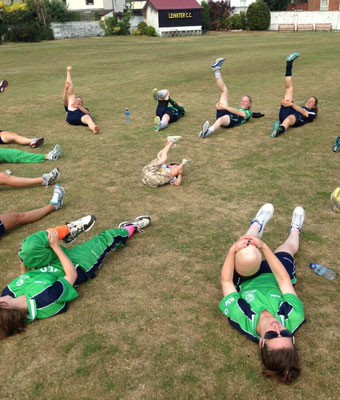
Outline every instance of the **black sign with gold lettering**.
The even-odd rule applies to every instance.
[[[202,26],[202,9],[190,9],[188,10],[159,10],[159,27],[168,27],[189,26]]]

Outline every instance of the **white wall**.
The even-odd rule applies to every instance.
[[[159,30],[158,13],[153,7],[149,6],[148,5],[146,12],[146,18],[145,22],[149,25],[153,26],[156,30],[157,35],[158,34],[160,33]]]
[[[270,25],[269,30],[278,30],[278,24],[295,24],[295,26],[298,24],[305,24],[328,23],[332,23],[332,30],[340,30],[340,12],[336,11],[319,11],[310,12],[306,11],[300,12],[296,11],[283,12],[271,12],[271,21]]]
[[[71,21],[73,22],[59,23],[51,23],[51,28],[53,32],[55,39],[76,38],[104,36],[105,33],[99,25],[99,21]]]

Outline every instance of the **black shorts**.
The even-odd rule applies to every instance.
[[[67,110],[69,109],[65,106],[64,105],[65,110],[67,113],[66,122],[67,122],[72,125],[76,125],[89,126],[81,121],[81,118],[85,115],[89,115],[77,109],[73,111]]]
[[[175,122],[182,117],[182,113],[178,110],[172,107],[168,107],[168,100],[158,100],[158,105],[156,109],[156,115],[161,118],[162,118],[164,114],[168,114],[170,118],[170,122]]]
[[[4,144],[4,143],[1,138],[1,132],[4,130],[0,130],[0,145],[3,144]]]
[[[235,126],[241,125],[242,122],[244,118],[236,114],[230,112],[226,110],[216,110],[216,120],[226,115],[228,115],[230,118],[230,122],[228,126],[221,125],[222,128],[231,128]]]
[[[290,127],[298,127],[304,125],[304,122],[300,120],[299,115],[301,114],[295,110],[290,106],[289,107],[283,106],[281,106],[279,114],[279,119],[281,124],[288,116],[293,115],[295,116],[296,120],[296,122]]]
[[[0,236],[2,236],[5,232],[5,228],[2,221],[0,219]]]
[[[237,289],[243,282],[255,278],[260,275],[266,273],[272,273],[272,272],[267,261],[263,260],[261,263],[260,268],[254,275],[248,276],[241,276],[234,270],[233,282]],[[295,265],[295,261],[291,254],[284,252],[278,252],[274,254],[284,266],[289,275],[291,280],[295,280],[296,276]]]

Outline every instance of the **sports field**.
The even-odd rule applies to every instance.
[[[0,343],[2,371],[0,378],[0,399],[92,400],[121,399],[127,400],[270,399],[337,399],[340,385],[339,370],[340,358],[339,279],[331,283],[312,273],[309,262],[321,263],[340,272],[339,228],[340,217],[330,209],[330,194],[340,183],[340,154],[332,152],[331,147],[340,131],[340,94],[339,87],[340,33],[308,33],[288,34],[247,32],[234,34],[210,34],[200,37],[170,38],[125,37],[54,41],[35,44],[6,44],[0,46],[0,79],[7,79],[11,84],[1,96],[1,128],[32,137],[45,136],[45,145],[34,152],[48,151],[58,142],[64,153],[57,163],[1,165],[1,170],[8,168],[17,176],[39,176],[57,166],[61,169],[60,183],[66,190],[64,208],[36,223],[16,229],[2,237],[0,250],[1,288],[19,274],[19,261],[16,254],[22,240],[31,233],[89,214],[96,214],[97,222],[92,231],[79,237],[78,244],[105,229],[142,214],[151,215],[152,223],[143,235],[135,235],[125,248],[108,257],[96,279],[78,288],[79,298],[72,302],[67,313],[29,325],[24,334],[8,338]],[[221,298],[220,272],[227,249],[244,232],[260,206],[271,201],[275,207],[274,217],[266,227],[263,240],[273,249],[286,238],[294,206],[302,205],[306,214],[297,261],[297,292],[304,304],[307,321],[297,332],[296,339],[303,369],[301,378],[291,387],[283,386],[263,379],[257,346],[230,327],[218,307]],[[210,64],[217,57],[226,57],[221,73],[230,89],[230,105],[237,106],[243,93],[253,96],[253,110],[263,112],[266,116],[230,130],[222,130],[203,140],[197,136],[205,119],[213,122],[218,94]],[[294,51],[302,55],[294,64],[295,101],[302,104],[311,94],[319,98],[319,115],[315,121],[275,139],[268,136],[277,117],[284,86],[285,56]],[[189,155],[194,161],[185,171],[183,186],[152,189],[141,184],[141,169],[163,146],[167,135],[180,135],[184,138],[170,154],[170,161],[179,161]],[[96,137],[88,129],[66,125],[62,97],[66,65],[71,65],[76,94],[81,95],[101,130]],[[21,189],[1,187],[1,212],[22,211],[43,206],[49,202],[53,188],[34,187]],[[183,119],[157,134],[152,131],[156,103],[150,94],[154,87],[169,89],[173,98],[186,106],[187,113]],[[132,123],[125,124],[124,110],[129,107]]]

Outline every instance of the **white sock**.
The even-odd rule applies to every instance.
[[[168,123],[165,121],[161,121],[159,129],[163,129],[167,127]]]
[[[160,90],[159,89],[158,94],[159,99],[164,99],[162,98],[166,97],[167,93],[167,90]]]
[[[210,134],[214,132],[214,130],[215,130],[213,126],[210,126],[208,130],[209,135]]]
[[[221,73],[219,69],[215,71],[214,70],[215,78],[221,78]]]

